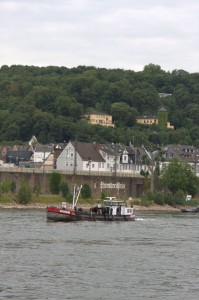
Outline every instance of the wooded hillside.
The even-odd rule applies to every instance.
[[[34,134],[41,143],[54,143],[77,139],[79,141],[104,143],[109,142],[140,145],[144,143],[146,147],[153,148],[159,144],[172,144],[176,143],[192,145],[199,147],[199,73],[191,74],[182,70],[175,70],[171,72],[166,72],[157,65],[149,64],[140,72],[118,69],[102,69],[93,67],[79,66],[75,68],[57,67],[52,66],[44,67],[14,65],[9,67],[5,65],[0,68],[0,143],[17,142],[24,142],[29,140]],[[168,110],[168,120],[176,129],[160,129],[157,125],[145,126],[136,124],[136,117],[142,115],[154,115],[162,105]],[[116,128],[108,128],[98,125],[90,125],[81,119],[82,114],[95,111],[111,114]],[[159,97],[159,93],[173,94],[168,97]]]

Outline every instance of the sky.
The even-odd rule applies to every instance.
[[[160,66],[164,71],[184,70],[190,73],[199,72],[199,0],[70,0],[0,0],[0,65],[64,66],[70,68],[82,65],[100,68],[142,71],[145,66],[152,63]]]

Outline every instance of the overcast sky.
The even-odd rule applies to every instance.
[[[191,73],[199,71],[199,0],[0,0],[0,66],[16,64],[42,66],[52,65],[57,66],[75,67],[82,65],[109,68],[116,68],[129,69],[137,71],[143,70],[144,66],[150,63],[160,65],[163,70],[170,71],[177,69],[182,69]]]

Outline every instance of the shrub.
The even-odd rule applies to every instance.
[[[11,181],[8,179],[5,180],[1,182],[1,187],[2,193],[8,193],[11,189]]]
[[[150,190],[147,190],[145,196],[146,200],[150,202],[151,201],[153,201],[155,204],[160,205],[164,205],[165,203],[164,198],[164,194],[159,192],[154,192]]]
[[[102,191],[101,194],[101,199],[104,200],[107,196],[108,198],[108,194],[107,191]]]
[[[141,197],[140,205],[148,207],[149,206],[154,205],[154,201],[153,200],[149,200],[146,194],[143,194]]]
[[[182,190],[178,190],[174,195],[173,197],[174,199],[174,204],[177,205],[184,205],[186,203],[186,199],[185,199],[186,197],[183,191]]]
[[[66,198],[67,194],[69,193],[69,189],[68,185],[65,181],[61,181],[60,186],[60,190],[61,192],[63,197]]]
[[[141,205],[141,199],[134,199],[133,202],[134,205]]]
[[[154,195],[154,202],[158,205],[164,205],[165,204],[164,195],[163,193],[159,192],[155,192]]]
[[[37,197],[38,197],[41,192],[41,190],[40,185],[35,185],[34,188],[33,192],[34,192]]]
[[[165,204],[167,204],[171,206],[175,206],[174,197],[171,193],[166,193],[165,195],[164,193],[164,198]]]
[[[25,179],[23,179],[20,186],[17,197],[19,203],[22,204],[27,204],[31,201],[32,197],[32,193],[30,188]]]
[[[154,199],[154,192],[151,190],[147,190],[145,194],[146,199],[149,200],[149,201]]]
[[[91,189],[89,185],[88,184],[84,184],[82,187],[81,194],[83,199],[91,198]]]
[[[15,181],[12,181],[10,186],[10,190],[13,194],[16,190],[16,185]]]
[[[50,190],[52,194],[59,194],[60,190],[61,176],[61,174],[56,172],[54,172],[50,174]]]
[[[70,192],[68,185],[65,181],[61,181],[60,187],[60,191],[61,191],[63,197],[66,198],[67,201],[71,203],[72,203],[73,197],[73,196]]]

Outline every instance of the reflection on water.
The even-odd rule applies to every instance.
[[[1,267],[0,298],[5,299],[77,299],[192,299],[198,299],[198,280],[199,274],[197,266],[199,256],[198,252],[199,240],[198,234],[199,222],[199,215],[151,213],[137,212],[137,218],[136,222],[108,223],[102,222],[56,223],[46,222],[45,211],[31,210],[0,210],[0,263]]]

